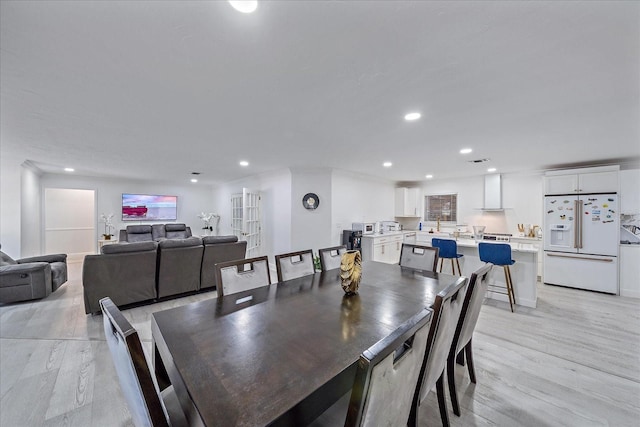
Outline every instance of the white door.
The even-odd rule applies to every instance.
[[[593,194],[580,196],[582,204],[582,213],[581,246],[578,252],[587,254],[617,256],[619,243],[619,222],[618,197],[614,194]]]
[[[45,228],[44,239],[45,253],[49,254],[58,253],[67,253],[69,260],[80,259],[86,254],[95,253],[97,242],[95,229],[97,218],[95,214],[95,190],[87,190],[51,188],[45,188],[44,197],[44,218]]]
[[[247,240],[247,250],[246,254],[247,258],[260,256],[261,252],[261,216],[260,207],[261,197],[259,193],[243,187],[243,193],[232,195],[231,204],[232,232],[241,240]]]

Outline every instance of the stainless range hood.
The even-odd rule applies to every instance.
[[[490,175],[485,175],[484,180],[484,206],[479,209],[486,211],[503,211],[504,209],[502,205],[501,178],[501,174],[492,174]]]

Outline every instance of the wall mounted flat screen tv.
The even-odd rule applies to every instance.
[[[122,221],[143,221],[147,220],[152,221],[168,220],[171,221],[177,219],[177,196],[133,194],[122,193]]]

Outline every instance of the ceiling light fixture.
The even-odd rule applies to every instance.
[[[487,172],[496,172],[497,169],[495,168],[489,168],[488,167]]]
[[[258,0],[229,0],[229,3],[233,8],[242,13],[246,13],[246,14],[254,12],[257,8],[258,4]]]
[[[404,117],[406,121],[413,121],[417,120],[421,117],[421,113],[417,112],[413,112],[405,115]]]
[[[64,171],[69,172],[74,172],[75,170],[74,168],[66,167],[65,166]]]
[[[464,148],[460,150],[460,153],[463,154],[468,154],[472,152],[472,149],[470,148]]]
[[[197,183],[198,181],[198,179],[192,178],[190,181],[193,183]]]
[[[386,161],[388,162],[384,162],[383,165],[383,166],[387,168],[392,166],[392,162]]]
[[[240,160],[239,165],[245,167],[249,165],[249,162],[247,161],[241,161]]]
[[[434,178],[433,177],[433,175],[429,174],[428,173],[425,177],[425,178],[430,179]]]

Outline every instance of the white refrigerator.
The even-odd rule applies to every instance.
[[[603,292],[614,294],[618,294],[618,264],[619,230],[618,196],[614,193],[608,194],[591,194],[546,196],[544,200],[544,263],[543,279],[544,283]]]

